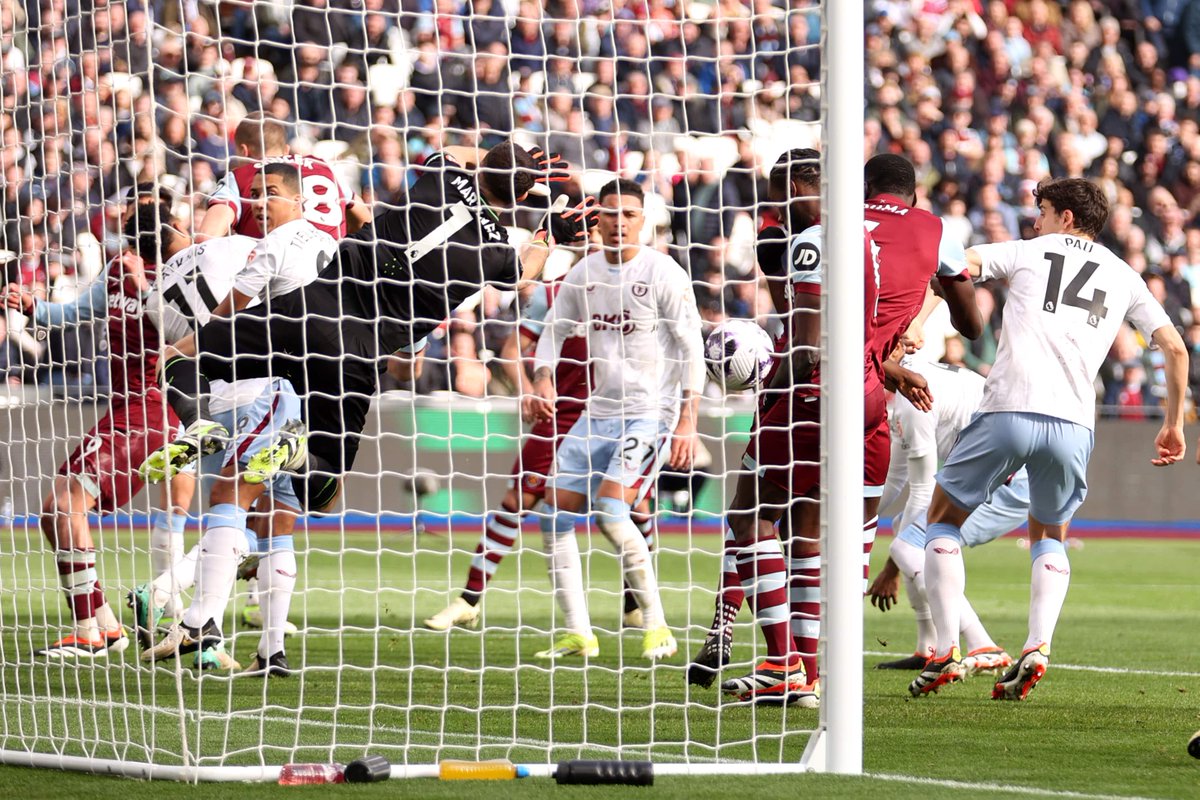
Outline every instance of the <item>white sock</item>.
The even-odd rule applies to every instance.
[[[894,538],[889,549],[889,555],[901,574],[905,586],[905,590],[917,621],[917,642],[914,653],[930,657],[937,645],[937,631],[932,618],[932,614],[926,594],[925,581],[925,550],[901,538]]]
[[[106,604],[95,608],[95,620],[99,631],[104,632],[115,632],[121,630],[121,623],[112,610],[110,605]]]
[[[938,634],[935,656],[943,656],[959,645],[959,624],[961,601],[965,587],[965,567],[961,551],[961,536],[957,527],[946,523],[934,523],[929,526],[926,548],[925,569],[926,594]]]
[[[195,585],[197,566],[200,554],[200,545],[196,545],[183,555],[167,570],[157,576],[151,584],[152,600],[153,605],[163,608],[166,615],[176,619],[180,618],[183,612],[181,593]]]
[[[540,514],[539,525],[542,531],[549,574],[556,602],[564,615],[564,626],[568,632],[591,637],[592,631],[583,582],[583,571],[574,522],[575,515],[542,506],[535,511]]]
[[[260,593],[266,590],[260,586],[260,579],[257,577],[251,577],[246,582],[246,591],[247,595],[246,606],[259,606],[261,600]],[[260,560],[259,569],[262,570],[262,560]]]
[[[186,527],[187,517],[177,512],[169,514],[164,511],[155,511],[152,515],[151,523],[150,544],[151,567],[154,575],[158,576],[171,569],[183,556],[183,533]]]
[[[277,537],[272,541],[277,543],[270,553],[262,556],[259,565],[260,596],[264,620],[263,631],[258,648],[258,653],[264,660],[277,653],[284,651],[284,631],[297,578],[297,561],[289,537]],[[278,543],[278,539],[288,539],[288,543]]]
[[[960,628],[961,640],[967,652],[983,648],[991,648],[996,646],[969,601],[964,594],[960,601]]]
[[[248,551],[245,530],[247,512],[231,504],[221,504],[211,508],[206,530],[201,540],[195,597],[182,618],[183,625],[193,628],[200,628],[211,619],[221,626],[236,578],[237,566]]]
[[[925,567],[925,550],[900,538],[894,538],[889,549],[889,555],[902,575],[911,578],[924,571]]]
[[[877,514],[871,519],[864,523],[863,532],[863,592],[865,596],[870,584],[869,580],[871,555],[877,535],[878,523],[879,518]]]
[[[1069,563],[1063,543],[1052,539],[1042,539],[1032,545],[1030,552],[1032,561],[1029,621],[1029,635],[1022,651],[1044,644],[1049,648],[1057,622],[1069,588],[1070,574]]]
[[[932,656],[937,643],[937,631],[932,619],[932,614],[925,591],[924,580],[924,571],[917,573],[916,577],[910,577],[906,574],[902,576],[909,602],[914,612],[917,624],[917,641],[914,653],[928,658]]]
[[[629,505],[615,498],[603,497],[598,499],[594,505],[600,530],[611,543],[621,559],[623,575],[643,613],[643,627],[647,630],[654,630],[666,625],[656,576],[651,561],[649,549],[644,536],[631,519]]]

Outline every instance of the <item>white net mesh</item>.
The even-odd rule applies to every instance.
[[[162,438],[164,403],[137,384],[139,365],[118,358],[129,349],[112,338],[151,336],[141,302],[164,289],[137,283],[123,231],[140,184],[162,200],[171,224],[191,237],[213,224],[212,208],[235,208],[235,232],[253,233],[258,206],[220,203],[224,174],[273,148],[263,133],[246,150],[234,131],[256,111],[280,123],[290,152],[324,160],[353,202],[348,213],[390,214],[407,224],[451,205],[415,208],[406,197],[424,173],[418,167],[444,147],[489,147],[505,139],[563,154],[570,180],[552,186],[575,202],[621,176],[645,191],[642,243],[683,266],[698,312],[696,338],[730,317],[755,319],[775,334],[779,321],[755,259],[756,233],[779,213],[766,202],[766,174],[780,152],[820,142],[819,7],[815,3],[557,2],[395,0],[213,3],[4,2],[0,116],[10,308],[3,342],[7,381],[3,458],[12,535],[0,541],[0,749],[166,764],[226,766],[349,759],[369,751],[409,765],[458,758],[546,762],[569,757],[636,758],[697,764],[798,761],[817,718],[813,711],[733,705],[686,681],[687,664],[709,632],[721,564],[723,522],[753,416],[753,400],[705,385],[698,418],[701,448],[694,470],[664,470],[647,518],[665,617],[679,652],[654,664],[643,658],[643,630],[622,627],[629,605],[618,556],[595,522],[581,519],[576,530],[598,655],[548,662],[535,657],[568,629],[548,580],[538,514],[526,514],[513,546],[502,506],[516,457],[531,427],[521,420],[517,381],[530,385],[532,294],[492,285],[409,335],[428,334],[423,373],[413,382],[382,374],[338,513],[299,521],[294,538],[298,575],[289,618],[299,631],[285,641],[290,679],[232,678],[225,668],[201,675],[189,654],[151,666],[139,660],[137,644],[102,658],[34,656],[92,613],[103,632],[108,608],[128,627],[135,623],[125,592],[149,583],[165,554],[186,552],[212,523],[207,485],[198,489],[179,545],[151,545],[151,513],[165,507],[156,486],[137,492],[138,447],[124,432],[88,432],[102,416]],[[261,641],[246,611],[253,587],[239,581],[220,625],[227,653],[248,667]],[[337,187],[304,173],[306,217],[338,226]],[[728,675],[743,674],[764,652],[749,612],[742,612]],[[521,251],[546,209],[532,200],[498,220]],[[424,624],[465,590],[478,611],[444,633]],[[565,275],[584,251],[558,247],[546,262],[546,278]],[[361,261],[382,272],[386,242],[371,242]],[[344,365],[329,363],[328,382],[307,390],[333,394]],[[101,589],[88,589],[91,550]],[[62,574],[77,588],[64,604]]]

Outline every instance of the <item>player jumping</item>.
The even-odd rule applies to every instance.
[[[292,434],[299,423],[300,403],[286,379],[236,381],[221,390],[210,404],[215,421],[227,430],[238,430],[224,449],[219,480],[212,489],[197,568],[197,593],[179,623],[171,626],[163,640],[142,653],[143,660],[156,660],[218,644],[223,638],[219,629],[240,562],[249,550],[247,520],[249,510],[257,502],[269,507],[272,524],[268,529],[269,548],[260,565],[266,603],[264,632],[251,672],[288,675],[283,648],[284,626],[297,572],[290,534],[301,507],[287,479],[265,481],[253,471],[254,458],[269,446],[274,433]],[[274,298],[311,282],[336,251],[336,241],[303,218],[300,173],[296,165],[284,162],[267,162],[251,187],[268,235],[256,244],[247,264],[239,270],[235,264],[202,263],[206,270],[187,272],[172,270],[164,279],[162,293],[166,324],[181,334],[191,329],[186,322],[171,323],[188,315],[199,325],[226,311],[236,311],[255,301],[269,306]],[[202,258],[208,241],[181,253],[175,261]],[[164,463],[170,448],[152,456],[149,464]],[[146,472],[156,480],[164,474],[153,467]],[[203,628],[200,637],[187,636],[188,629]],[[229,296],[220,306],[211,306],[217,296]]]
[[[1046,673],[1054,629],[1069,587],[1070,569],[1064,543],[1069,522],[1087,494],[1086,469],[1093,445],[1097,372],[1126,318],[1165,354],[1167,401],[1163,423],[1155,441],[1154,466],[1170,466],[1184,457],[1183,404],[1188,368],[1188,351],[1180,335],[1138,274],[1094,238],[1103,230],[1110,208],[1102,190],[1084,179],[1045,180],[1034,193],[1040,210],[1033,240],[983,245],[966,251],[974,277],[1007,280],[1009,288],[997,358],[985,384],[980,412],[964,430],[939,474],[930,507],[925,560],[927,592],[937,634],[936,652],[908,689],[916,697],[962,679],[964,672],[959,644],[961,598],[965,587],[962,526],[975,509],[987,502],[1008,477],[1022,467],[1028,469],[1030,492],[1031,587],[1028,636],[1020,657],[993,687],[993,699],[1023,700]]]

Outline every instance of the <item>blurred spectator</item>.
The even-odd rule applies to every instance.
[[[765,198],[763,167],[785,148],[803,144],[821,113],[819,4],[802,0],[721,0],[704,6],[671,0],[515,0],[296,0],[292,3],[134,3],[0,0],[0,223],[12,278],[68,287],[81,247],[112,255],[123,245],[118,224],[126,190],[135,179],[177,183],[183,220],[205,202],[228,163],[230,130],[246,112],[261,110],[287,123],[295,152],[308,152],[344,141],[350,187],[375,204],[402,204],[412,165],[445,145],[481,145],[514,131],[523,143],[545,143],[579,169],[620,170],[648,188],[657,219],[654,244],[675,254],[695,275],[704,321],[767,313],[763,289],[748,268],[747,243],[764,217],[745,220]],[[1030,236],[1038,213],[1032,192],[1047,175],[1082,175],[1097,181],[1113,206],[1109,226],[1099,239],[1141,272],[1200,355],[1200,327],[1193,315],[1200,259],[1200,3],[1183,0],[946,0],[920,3],[866,0],[866,156],[891,151],[912,159],[918,175],[918,202],[942,217],[948,233],[968,245]],[[420,384],[481,394],[490,380],[485,357],[496,318],[514,313],[491,297],[433,338],[429,358],[444,365]],[[1162,378],[1151,351],[1130,332],[1104,365],[1104,401],[1129,416],[1132,403],[1158,404]],[[985,373],[992,359],[1005,295],[1000,287],[979,287],[989,334],[968,346],[950,341],[948,359]]]

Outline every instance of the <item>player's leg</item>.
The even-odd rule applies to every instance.
[[[464,589],[448,606],[424,621],[425,627],[441,631],[457,625],[475,628],[479,620],[479,603],[486,587],[502,561],[513,548],[520,529],[522,517],[540,503],[545,493],[546,480],[554,464],[557,435],[555,425],[556,421],[536,424],[527,437],[513,465],[509,487],[498,509],[489,515],[471,561]]]
[[[196,475],[186,472],[182,472],[161,486],[159,507],[151,514],[150,552],[152,575],[167,575],[175,580],[172,593],[164,605],[163,612],[168,617],[178,617],[183,611],[179,600],[180,584],[190,583],[186,575],[175,576],[176,565],[186,572],[189,565],[184,563],[183,534],[186,528],[189,510],[195,493]]]
[[[519,491],[517,482],[520,478],[515,476],[498,509],[489,514],[471,560],[463,590],[450,604],[424,621],[424,626],[430,630],[445,631],[457,625],[470,628],[478,628],[480,612],[479,605],[484,591],[503,560],[512,550],[519,532],[523,509],[532,508],[538,501],[534,495]]]
[[[262,633],[253,662],[246,674],[277,677],[287,677],[292,674],[287,662],[285,650],[285,637],[296,628],[287,620],[298,574],[298,566],[294,548],[293,533],[299,514],[298,501],[281,479],[277,479],[272,497],[263,496],[256,506],[267,509],[257,532],[260,557],[258,571],[263,622]]]
[[[753,700],[785,702],[789,692],[797,690],[805,683],[803,663],[795,650],[790,621],[787,582],[788,567],[775,532],[775,524],[788,507],[787,491],[770,480],[760,480],[754,472],[740,474],[727,519],[735,544],[735,563],[747,604],[753,613],[767,645],[767,656],[750,674],[722,682],[721,691],[746,701]]]
[[[96,568],[96,551],[86,515],[91,510],[108,513],[128,503],[143,485],[131,468],[148,450],[162,441],[164,421],[156,418],[159,398],[148,396],[144,406],[131,407],[123,403],[115,403],[64,464],[44,505],[41,527],[49,542],[54,546],[60,579],[72,610],[74,629],[72,634],[39,653],[52,657],[93,657],[123,651],[129,644],[116,615],[106,601]]]
[[[652,497],[656,490],[654,485],[648,485],[647,490],[631,511],[631,520],[642,534],[650,552],[654,551],[655,517],[652,509]],[[622,628],[644,628],[644,618],[636,597],[627,581],[623,583],[623,609]]]
[[[643,657],[652,660],[670,657],[677,651],[677,644],[666,622],[657,580],[645,536],[632,521],[632,509],[649,490],[666,455],[671,436],[657,419],[603,420],[603,426],[593,428],[593,435],[615,440],[603,477],[595,493],[594,510],[599,529],[621,558],[623,577],[637,600],[643,616]]]
[[[785,549],[788,555],[788,567],[790,626],[795,649],[804,664],[806,683],[811,686],[819,679],[818,649],[820,633],[820,595],[821,573],[820,540],[820,510],[818,490],[813,489],[805,496],[794,499],[785,522],[780,524],[781,535],[787,530]],[[807,699],[804,705],[813,705]]]
[[[937,642],[937,632],[932,620],[932,615],[926,594],[924,575],[925,567],[926,519],[922,516],[896,535],[889,548],[889,562],[898,573],[904,585],[907,598],[917,623],[917,638],[913,656],[879,664],[879,669],[920,670],[932,656]]]
[[[934,655],[908,689],[915,696],[928,694],[947,684],[961,680],[965,673],[961,660],[960,639],[961,610],[966,581],[962,550],[964,543],[961,528],[974,509],[986,502],[993,491],[1021,466],[1030,451],[1032,430],[1015,415],[1002,413],[977,414],[962,432],[946,463],[937,475],[937,483],[929,510],[925,556],[926,591],[938,637]]]
[[[564,657],[579,656],[589,657],[599,655],[599,643],[592,630],[583,578],[583,571],[576,533],[576,524],[586,506],[587,495],[567,489],[552,488],[547,495],[547,499],[539,508],[539,524],[542,532],[548,570],[556,603],[563,614],[564,634],[556,636],[551,648],[536,653],[535,658],[552,660]]]
[[[1036,415],[1022,415],[1037,433],[1036,449],[1029,459],[1031,583],[1028,636],[1019,658],[994,686],[993,699],[1024,700],[1045,673],[1049,660],[1052,638],[1070,584],[1070,566],[1065,547],[1066,536],[1071,518],[1082,504],[1087,494],[1086,471],[1093,445],[1093,434],[1091,430],[1070,422]]]
[[[194,597],[179,622],[171,626],[163,640],[141,654],[142,661],[155,661],[218,645],[224,638],[220,628],[236,578],[238,564],[251,550],[247,532],[248,510],[265,490],[263,485],[249,485],[238,479],[237,463],[227,465],[210,493],[210,506],[199,546],[200,551]]]
[[[576,524],[591,492],[591,463],[608,463],[613,446],[598,436],[592,437],[594,423],[585,415],[578,420],[560,442],[556,456],[554,475],[543,502],[535,513],[541,530],[549,575],[556,603],[564,615],[563,626],[566,632],[556,637],[552,647],[536,654],[537,658],[554,659],[567,656],[594,656],[599,654],[599,644],[592,630],[583,581],[583,571],[576,533]]]
[[[128,643],[118,621],[106,601],[96,568],[96,552],[87,519],[87,513],[97,506],[97,496],[88,490],[83,479],[61,476],[55,478],[53,489],[44,500],[40,524],[44,535],[54,550],[59,579],[73,620],[72,632],[35,654],[51,658],[93,658],[124,650]]]

